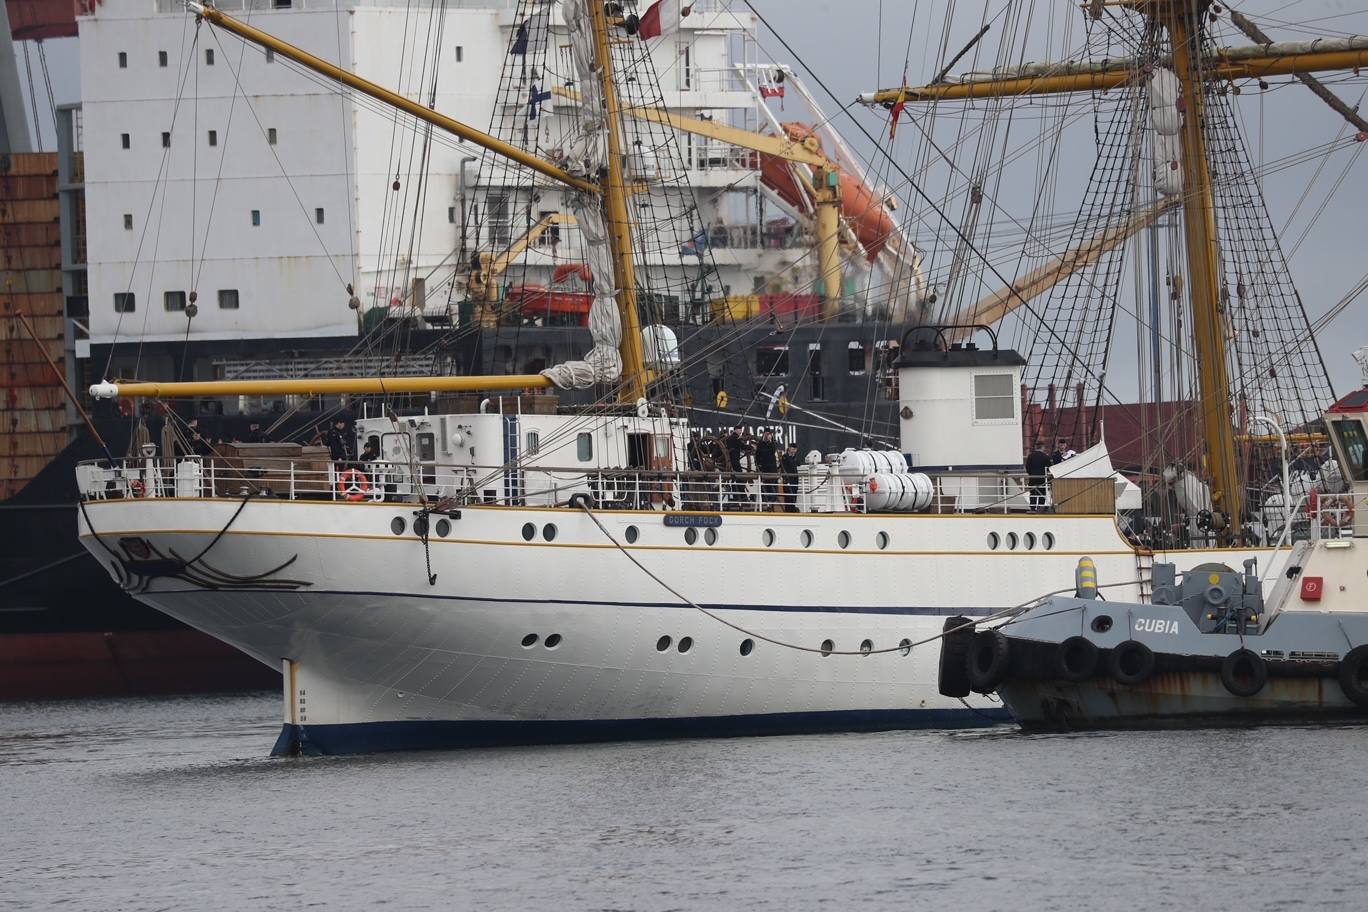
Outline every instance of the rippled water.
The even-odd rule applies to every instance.
[[[1368,786],[1368,729],[1274,727],[1202,732],[1027,736],[1008,729],[618,744],[293,760],[266,758],[278,728],[278,697],[266,695],[0,705],[0,907],[83,909],[373,909],[590,910],[882,908],[1130,910],[1163,907],[1218,909],[1361,908],[1368,900],[1361,833]]]

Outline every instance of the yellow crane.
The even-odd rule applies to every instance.
[[[712,121],[675,114],[662,109],[634,106],[622,109],[625,115],[666,125],[683,132],[708,138],[775,157],[791,163],[811,167],[811,178],[802,168],[792,170],[813,203],[816,225],[819,278],[823,285],[829,316],[833,316],[841,295],[841,265],[839,252],[841,239],[841,199],[838,167],[823,153],[815,135],[800,139],[761,133]],[[552,93],[574,101],[579,101],[579,93],[572,89],[557,86]]]
[[[491,252],[482,252],[477,255],[477,268],[473,269],[467,281],[468,299],[479,303],[478,318],[482,325],[491,326],[496,324],[498,317],[496,308],[492,306],[498,299],[498,288],[497,279],[531,246],[554,227],[574,225],[577,221],[572,214],[553,212],[544,215],[521,237],[496,256]]]

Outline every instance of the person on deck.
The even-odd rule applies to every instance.
[[[798,486],[798,468],[799,464],[798,445],[791,441],[781,459],[783,490],[781,500],[784,512],[797,512],[796,497]]]
[[[331,459],[336,462],[346,462],[351,460],[352,453],[350,435],[346,432],[347,422],[343,419],[337,419],[332,427],[325,436],[323,442],[329,449]]]
[[[773,430],[766,430],[755,444],[755,457],[756,469],[762,475],[761,489],[761,508],[765,510],[773,509],[777,504],[778,470],[778,448]]]
[[[1055,461],[1045,453],[1038,440],[1024,459],[1024,466],[1028,480],[1030,509],[1034,512],[1043,512],[1045,508],[1048,480],[1048,469]]]

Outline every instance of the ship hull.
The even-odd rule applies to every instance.
[[[988,723],[1005,717],[1000,704],[987,698],[949,699],[938,692],[939,635],[945,619],[968,605],[1011,607],[1058,586],[1084,552],[1095,558],[1104,579],[1134,579],[1136,559],[1106,516],[728,513],[707,515],[638,511],[584,512],[524,507],[465,506],[425,542],[411,531],[416,505],[294,501],[161,498],[88,503],[82,522],[82,543],[140,600],[284,672],[284,726],[279,749],[323,752],[623,738],[849,731]],[[987,541],[1010,531],[1053,547],[1024,551],[988,550]],[[1202,551],[1186,559],[1238,561],[1243,554]],[[673,525],[693,515],[715,536]]]

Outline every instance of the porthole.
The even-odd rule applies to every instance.
[[[1008,532],[1006,541],[1008,550],[1016,550],[1018,543],[1018,535],[1014,532]]]
[[[557,527],[553,524],[549,523],[543,526],[542,533],[544,539],[549,542],[554,541],[557,535]]]
[[[998,533],[994,532],[989,532],[987,538],[987,547],[991,550],[997,550],[1000,545],[1000,537]]]
[[[394,535],[401,535],[405,530],[406,525],[405,520],[401,517],[396,516],[392,520],[390,526]]]
[[[421,537],[427,535],[430,526],[428,518],[424,513],[414,518],[413,525],[413,531],[416,536]]]
[[[625,536],[627,543],[632,544],[638,540],[639,536],[639,529],[634,524],[626,528]]]
[[[535,645],[539,639],[538,635],[534,633],[530,633],[523,637],[521,641],[521,646],[525,648],[529,648]]]
[[[1024,534],[1024,542],[1026,550],[1034,550],[1036,543],[1036,535],[1032,532],[1028,532]]]
[[[740,656],[749,656],[754,648],[754,641],[749,638],[742,640],[739,649]]]
[[[693,641],[691,637],[685,636],[678,641],[678,650],[681,654],[689,652],[693,645]]]
[[[837,541],[840,548],[845,549],[849,547],[850,543],[850,532],[842,530],[838,535]]]
[[[1112,628],[1113,624],[1112,618],[1107,615],[1099,615],[1092,620],[1091,624],[1091,628],[1094,632],[1101,633],[1106,633]]]
[[[803,530],[800,537],[802,547],[809,548],[813,543],[813,533],[809,530]]]
[[[536,534],[536,526],[530,522],[523,525],[521,532],[522,536],[525,541],[532,541]]]
[[[439,537],[444,538],[448,536],[451,529],[450,520],[444,519],[439,519],[435,526],[436,533]]]
[[[667,635],[659,638],[656,644],[657,651],[662,653],[668,650],[672,643],[672,638]]]
[[[559,634],[552,633],[545,638],[544,645],[549,649],[553,649],[560,645],[563,637]]]
[[[698,537],[697,529],[690,527],[685,530],[684,539],[688,545],[692,545],[696,544]]]
[[[822,641],[820,649],[822,656],[829,656],[834,650],[834,643],[831,639],[827,639]]]
[[[873,651],[873,645],[871,639],[864,639],[860,645],[860,653],[865,656],[867,656]]]
[[[902,656],[908,656],[912,650],[912,644],[910,640],[904,637],[899,644],[899,651]]]
[[[1050,532],[1045,532],[1042,536],[1042,542],[1045,550],[1052,550],[1055,546],[1055,536]]]
[[[716,529],[712,528],[705,529],[704,537],[706,544],[710,546],[715,545],[718,539],[718,534]]]
[[[879,550],[883,550],[887,549],[890,543],[890,538],[887,532],[880,531],[876,537],[876,545]]]
[[[773,529],[765,529],[762,534],[762,541],[765,547],[771,547],[775,544],[776,536]]]

